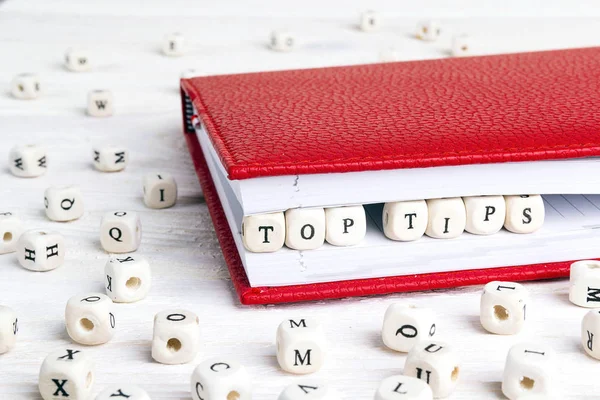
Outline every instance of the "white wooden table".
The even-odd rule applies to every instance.
[[[328,379],[349,399],[371,399],[379,380],[402,371],[405,355],[387,350],[379,339],[384,309],[393,302],[406,301],[438,310],[439,337],[451,342],[460,350],[463,361],[459,385],[452,399],[501,399],[500,383],[506,352],[512,344],[527,340],[540,342],[557,350],[559,362],[556,381],[565,388],[563,398],[592,399],[600,397],[599,363],[584,355],[579,343],[580,321],[586,311],[569,304],[566,280],[527,284],[533,298],[527,329],[516,337],[485,334],[478,321],[480,287],[280,306],[244,307],[237,301],[181,131],[178,80],[181,70],[192,67],[209,74],[370,62],[377,61],[379,50],[394,46],[405,59],[446,57],[452,33],[465,32],[474,35],[477,54],[600,45],[599,14],[597,1],[562,2],[554,0],[524,9],[520,2],[460,2],[477,18],[465,19],[465,8],[453,8],[443,0],[434,0],[424,4],[379,1],[371,5],[358,1],[327,3],[312,0],[290,4],[274,1],[233,2],[141,1],[106,0],[99,2],[13,0],[0,5],[0,88],[6,88],[16,73],[37,70],[43,78],[44,94],[38,101],[16,101],[4,90],[0,95],[0,210],[18,212],[30,228],[51,228],[64,234],[69,245],[65,266],[47,273],[34,273],[20,268],[13,254],[0,256],[0,303],[13,307],[19,313],[20,335],[16,349],[0,357],[0,399],[38,399],[37,374],[46,353],[65,346],[83,348],[71,342],[64,329],[64,308],[68,297],[83,291],[103,291],[103,269],[108,255],[100,248],[98,231],[101,214],[112,209],[136,210],[142,215],[144,235],[139,253],[151,261],[154,279],[149,297],[139,303],[117,305],[118,333],[110,343],[85,349],[96,362],[96,393],[107,384],[125,382],[140,384],[156,399],[188,399],[190,375],[196,364],[206,357],[221,355],[237,357],[248,368],[255,381],[255,399],[272,399],[295,378],[280,371],[275,358],[274,337],[278,323],[289,316],[314,315],[325,321],[330,347],[328,362],[316,376]],[[153,314],[173,306],[193,310],[201,317],[203,346],[195,363],[165,367],[150,359]],[[84,217],[72,223],[53,223],[44,218],[43,189],[52,184],[79,184],[84,194],[86,209]],[[42,143],[48,146],[49,171],[38,179],[18,179],[9,174],[6,164],[8,150],[18,143]],[[160,211],[146,209],[141,200],[141,180],[144,173],[157,170],[170,172],[176,177],[181,192],[176,207]],[[101,174],[91,167],[91,144],[106,141],[126,144],[131,152],[131,163],[123,173]],[[93,119],[83,113],[87,91],[100,88],[115,92],[117,115],[106,119]],[[271,28],[287,27],[295,31],[303,43],[297,51],[287,54],[272,53],[264,46]],[[94,71],[78,74],[67,72],[60,64],[68,46],[84,46],[93,53]],[[410,38],[417,19],[431,15],[443,18],[444,36],[439,42],[426,44]],[[158,53],[158,44],[165,33],[178,30],[186,35],[190,49],[187,57],[167,58]],[[381,32],[364,35],[353,28],[359,10],[376,8],[389,18]],[[558,18],[562,15],[583,15],[589,18]],[[552,18],[534,18],[538,13]]]

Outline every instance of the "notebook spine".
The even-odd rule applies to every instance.
[[[184,132],[187,134],[194,134],[195,132],[194,128],[194,124],[192,120],[194,116],[194,110],[192,102],[190,98],[185,91],[181,89],[182,110],[183,124]]]

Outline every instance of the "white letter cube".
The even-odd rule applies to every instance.
[[[452,56],[456,57],[460,57],[467,56],[471,55],[471,49],[472,45],[470,36],[466,35],[458,35],[453,37],[452,42],[452,46],[451,50]]]
[[[102,147],[96,147],[93,151],[93,164],[97,170],[105,172],[116,172],[125,169],[128,162],[128,153],[127,149],[121,146],[106,146]]]
[[[134,385],[128,384],[123,384],[119,385],[112,385],[108,387],[96,396],[95,400],[151,400],[148,394],[142,389]]]
[[[460,366],[459,357],[456,351],[446,343],[434,341],[420,341],[412,348],[408,354],[404,368],[403,375],[410,376],[420,379],[427,383],[432,390],[434,398],[441,398],[448,397],[453,391],[457,385],[460,373]]]
[[[67,349],[63,349],[49,354],[44,360],[39,373],[39,390],[41,395],[44,400],[54,400],[65,399],[80,400],[89,399],[92,392],[95,379],[94,366],[93,362],[81,350]]]
[[[227,400],[231,399],[242,400],[250,400],[252,397],[252,385],[250,377],[245,368],[237,361],[226,358],[214,358],[204,361],[196,367],[192,374],[191,381],[191,391],[193,400]]]
[[[84,209],[83,200],[80,189],[75,186],[64,186],[60,187],[55,186],[47,188],[44,195],[44,203],[46,215],[51,221],[64,222],[78,219],[83,215]]]
[[[319,370],[323,366],[326,350],[325,336],[321,323],[315,319],[311,318],[299,318],[297,319],[287,319],[280,324],[277,330],[276,341],[277,360],[280,366],[284,371],[296,374],[308,374]]]
[[[67,50],[65,54],[65,67],[69,70],[75,72],[80,72],[89,71],[91,67],[90,58],[89,54],[85,50],[79,49],[71,49],[73,48]]]
[[[101,246],[109,253],[127,253],[137,250],[141,242],[142,230],[141,221],[137,213],[133,212],[118,211],[107,213],[103,216],[100,229]]]
[[[379,15],[375,12],[370,10],[362,13],[360,17],[359,26],[361,30],[366,32],[378,30],[380,28],[381,22]]]
[[[185,37],[180,33],[176,32],[168,34],[163,38],[162,49],[163,53],[168,56],[182,56],[185,51]]]
[[[29,230],[22,234],[19,239],[16,252],[17,258],[22,267],[34,271],[49,271],[61,266],[64,262],[65,254],[65,248],[64,239],[61,234],[54,232],[49,232],[38,230]]]
[[[151,287],[151,270],[148,261],[142,257],[138,256],[131,256],[127,256],[115,257],[110,259],[105,266],[106,284],[106,293],[114,302],[125,303],[135,302],[145,298]]]
[[[114,101],[113,96],[111,92],[107,90],[93,90],[88,93],[88,102],[87,111],[90,116],[97,117],[105,117],[112,116],[114,112]]]
[[[29,100],[38,98],[41,92],[41,88],[40,79],[38,75],[30,73],[18,74],[12,81],[11,84],[11,92],[14,97],[18,99],[24,99]]]
[[[436,331],[436,318],[434,313],[431,309],[425,308],[419,308],[411,305],[399,304],[391,304],[385,313],[382,331],[382,339],[385,345],[394,350],[402,352],[408,352],[419,340],[426,340],[434,336]]]
[[[600,261],[594,260],[583,260],[571,264],[570,273],[569,300],[573,303],[581,307],[594,308],[600,308]]]
[[[281,393],[278,398],[278,400],[303,400],[301,399],[310,400],[341,400],[341,395],[333,388],[324,381],[317,379],[302,379],[286,387]]]
[[[256,253],[273,252],[282,248],[285,240],[285,218],[283,212],[274,212],[276,213],[257,214],[243,217],[242,226],[242,237],[244,246],[248,251]]]
[[[37,177],[45,174],[47,167],[46,151],[44,147],[36,145],[23,145],[13,147],[9,153],[8,162],[11,173],[18,177]]]
[[[383,227],[384,233],[389,239],[400,241],[411,241],[416,240],[422,237],[427,227],[428,219],[428,210],[426,200],[416,200],[414,201],[406,201],[385,203],[383,210]]]
[[[6,353],[15,346],[18,332],[18,319],[16,314],[11,308],[4,306],[0,305],[0,354]]]
[[[291,51],[295,47],[296,41],[294,37],[290,32],[282,31],[275,31],[271,33],[270,46],[272,50],[283,52]]]
[[[499,195],[495,196],[479,196],[463,197],[466,213],[466,223],[465,230],[471,234],[486,235],[497,233],[503,227],[506,213],[505,201],[503,196]]]
[[[513,195],[509,196],[504,196],[506,204],[506,216],[504,226],[506,229],[514,233],[531,233],[537,231],[543,224],[545,217],[545,209],[543,199],[540,195]]]
[[[526,398],[533,395],[540,395],[553,396],[555,393],[553,389],[552,381],[558,377],[554,377],[554,355],[551,350],[537,344],[528,343],[514,345],[509,351],[504,370],[502,385],[502,391],[507,398],[511,400]]]
[[[356,206],[350,206],[327,208],[325,209],[326,225],[326,241],[330,244],[337,246],[349,246],[359,244],[366,235],[366,216],[364,208],[361,204]]]
[[[325,212],[323,208],[299,208],[295,209],[288,209],[285,213],[286,232],[285,243],[287,247],[298,250],[310,250],[315,249],[323,245],[325,238],[325,232],[326,228],[325,221]]]
[[[600,360],[600,344],[598,344],[598,340],[600,333],[600,312],[599,308],[594,310],[590,310],[584,317],[582,321],[581,334],[581,342],[584,349],[587,354],[592,357]]]
[[[200,343],[200,333],[199,318],[192,312],[184,310],[166,310],[155,315],[154,322],[154,330],[152,344],[152,355],[153,359],[162,364],[181,364],[193,361],[199,351]]]
[[[172,175],[168,173],[161,172],[149,174],[144,177],[143,184],[144,203],[149,207],[155,209],[161,209],[171,207],[176,204],[177,196],[177,187],[176,182]]]
[[[116,323],[112,299],[101,293],[86,293],[88,294],[77,295],[70,298],[67,303],[65,313],[66,328],[69,335],[75,342],[86,345],[96,345],[105,343],[111,340],[114,334]]]
[[[18,241],[23,231],[23,225],[19,218],[11,212],[0,212],[0,254],[4,254],[14,252],[16,251]]]
[[[516,334],[521,330],[525,323],[526,317],[526,309],[529,299],[528,292],[523,285],[511,282],[506,282],[494,281],[485,285],[481,298],[480,305],[480,320],[483,327],[489,332],[497,334],[508,335]]]
[[[429,217],[425,234],[431,237],[443,239],[455,238],[461,235],[464,231],[466,224],[466,212],[463,200],[459,197],[454,198],[432,199],[427,200],[428,211]]]
[[[383,380],[378,388],[374,398],[376,400],[433,400],[433,394],[431,388],[422,380],[412,377],[400,375],[396,375]]]
[[[423,21],[419,22],[417,26],[416,37],[421,40],[428,41],[434,41],[438,39],[441,33],[440,24],[436,21],[432,20]]]

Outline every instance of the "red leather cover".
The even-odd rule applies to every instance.
[[[518,281],[555,278],[568,276],[571,262],[564,262],[523,266],[436,273],[344,281],[339,282],[277,287],[250,287],[249,283],[212,179],[197,137],[193,132],[186,128],[185,136],[203,191],[232,281],[242,304],[268,304],[307,301],[371,295],[447,288],[486,283],[493,280]]]
[[[192,100],[231,179],[244,179],[262,176],[324,173],[550,159],[600,156],[600,48],[576,49],[491,56],[447,59],[203,77],[182,80],[182,88]]]

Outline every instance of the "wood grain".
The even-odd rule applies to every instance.
[[[84,291],[103,291],[103,269],[108,256],[99,246],[98,229],[102,212],[115,209],[135,210],[141,214],[144,235],[139,252],[150,260],[155,280],[148,298],[136,304],[117,304],[117,334],[109,344],[84,349],[96,362],[97,378],[94,394],[110,383],[133,382],[145,388],[154,399],[189,399],[190,374],[197,363],[209,356],[237,357],[254,377],[256,399],[271,399],[296,378],[279,370],[274,354],[275,329],[281,320],[291,316],[313,315],[324,320],[331,352],[324,368],[316,376],[327,379],[349,399],[371,399],[380,379],[402,372],[405,356],[385,349],[379,332],[387,305],[401,300],[436,309],[440,337],[457,346],[463,359],[461,382],[452,399],[501,399],[500,384],[506,351],[512,344],[527,340],[540,341],[558,352],[557,379],[565,398],[596,399],[598,363],[585,355],[579,344],[580,323],[585,311],[568,303],[566,280],[526,284],[533,297],[527,329],[519,335],[505,337],[485,334],[478,321],[480,286],[435,292],[268,307],[242,307],[236,300],[182,135],[179,112],[178,77],[183,68],[198,68],[206,74],[374,62],[380,50],[394,45],[406,60],[447,56],[452,33],[465,31],[474,35],[479,53],[484,53],[598,45],[598,19],[488,18],[443,21],[446,33],[438,43],[423,44],[410,36],[420,14],[413,7],[405,15],[397,3],[380,3],[393,16],[379,33],[363,34],[354,29],[348,6],[328,6],[322,16],[316,6],[295,16],[279,2],[255,2],[237,6],[228,1],[212,8],[209,3],[147,1],[125,2],[114,0],[84,4],[70,0],[51,3],[15,1],[0,4],[0,87],[6,88],[15,73],[37,70],[42,76],[45,94],[36,101],[16,101],[4,90],[0,96],[0,209],[18,212],[28,227],[59,230],[69,243],[65,266],[47,273],[35,273],[20,268],[13,255],[0,255],[0,303],[13,307],[19,313],[20,335],[16,349],[0,357],[0,399],[39,399],[36,377],[45,354],[65,346],[84,348],[71,342],[64,329],[64,308],[69,297]],[[182,307],[195,311],[202,320],[203,348],[195,363],[170,367],[152,362],[150,352],[153,314],[169,307]],[[43,190],[51,184],[78,184],[84,194],[86,211],[82,219],[69,223],[53,223],[44,218]],[[48,146],[49,172],[38,179],[19,179],[11,176],[5,164],[9,148],[25,141]],[[176,207],[165,210],[147,210],[141,200],[142,176],[150,171],[168,171],[178,180],[180,195]],[[123,173],[106,174],[93,170],[91,145],[100,142],[122,143],[131,150],[131,163]],[[113,90],[116,101],[116,116],[104,120],[84,116],[86,91],[100,88]],[[272,53],[264,47],[269,30],[284,25],[296,31],[302,43],[298,50],[288,54]],[[68,72],[59,64],[68,46],[85,46],[93,53],[93,72],[77,74]],[[158,53],[160,39],[167,31],[183,31],[189,42],[188,56],[168,59]],[[459,15],[445,6],[444,15]],[[358,13],[362,4],[352,2]]]

